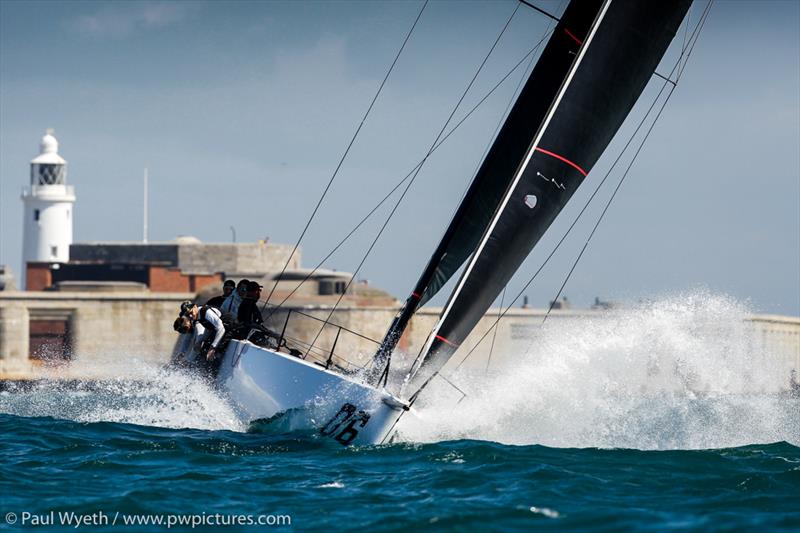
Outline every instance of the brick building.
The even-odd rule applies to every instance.
[[[192,237],[180,237],[172,242],[156,243],[123,242],[115,243],[86,243],[72,244],[69,249],[69,262],[27,262],[26,267],[27,291],[76,289],[80,284],[95,285],[99,282],[135,283],[147,288],[151,292],[197,292],[210,285],[217,285],[227,278],[263,279],[281,270],[292,252],[292,246],[262,242],[252,243],[204,243]],[[300,252],[296,251],[287,265],[289,270],[297,269],[300,265]]]

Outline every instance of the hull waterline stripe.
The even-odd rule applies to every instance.
[[[514,180],[507,192],[481,242],[472,257],[439,320],[436,324],[421,353],[426,355],[450,311],[472,270],[477,262],[497,223],[527,167],[537,147],[549,125],[585,54],[611,3],[611,0],[607,0],[601,10],[587,37],[585,45],[582,45],[573,65],[552,107],[535,138],[533,143]],[[422,359],[416,369],[412,369],[413,375],[418,371],[425,359]]]
[[[583,41],[576,37],[573,33],[568,30],[570,29],[565,28],[564,31],[570,38],[574,40],[577,44],[582,45]]]
[[[558,159],[574,168],[578,171],[585,177],[589,174],[578,165],[564,157],[553,152],[543,149],[539,147],[536,147],[535,150]]]

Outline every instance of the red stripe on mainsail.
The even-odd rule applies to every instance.
[[[439,335],[435,335],[435,338],[442,341],[447,344],[457,348],[459,345],[454,343]]]
[[[564,28],[564,32],[572,39],[578,44],[581,45],[583,44],[583,41],[578,38],[566,28]]]
[[[421,295],[415,292],[413,292],[412,291],[411,296],[416,298],[417,299],[421,299]]]
[[[589,174],[578,165],[575,163],[562,156],[547,150],[537,147],[536,146],[535,150],[558,159],[566,163],[571,166],[577,170],[585,177]]]

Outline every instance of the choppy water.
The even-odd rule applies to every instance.
[[[379,447],[345,448],[310,436],[276,437],[249,433],[221,397],[195,377],[129,362],[120,367],[129,379],[70,388],[44,384],[29,390],[0,393],[0,529],[12,512],[19,528],[23,518],[60,521],[59,512],[104,513],[108,521],[119,512],[117,527],[132,530],[157,528],[121,524],[125,516],[206,516],[263,515],[298,529],[357,528],[396,530],[412,528],[505,529],[541,527],[560,529],[800,529],[800,400],[786,394],[786,366],[763,352],[742,320],[748,309],[728,299],[700,294],[666,299],[635,310],[613,312],[604,317],[553,323],[514,367],[494,367],[489,375],[456,374],[452,378],[470,394],[457,406],[448,388],[432,389],[416,413],[403,419],[397,444]],[[218,528],[224,530],[253,530],[247,525]]]

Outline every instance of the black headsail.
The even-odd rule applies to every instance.
[[[592,168],[636,102],[674,36],[692,0],[645,2],[638,0],[573,0],[568,6],[441,241],[414,290],[389,331],[378,356],[390,353],[414,311],[435,294],[470,256],[465,269],[425,347],[411,384],[413,391],[444,365],[502,290]]]
[[[437,247],[411,293],[389,329],[376,356],[381,363],[391,354],[414,312],[437,293],[475,250],[514,177],[515,173],[530,146],[538,126],[544,118],[576,57],[580,39],[576,35],[587,35],[603,4],[603,0],[571,1],[566,9],[515,103]]]

